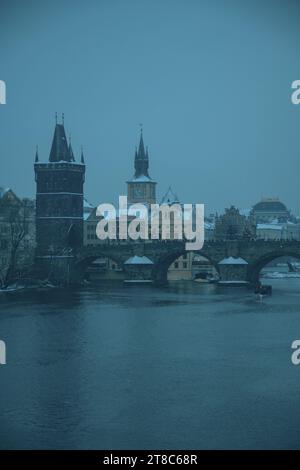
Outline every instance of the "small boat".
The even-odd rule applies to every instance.
[[[193,279],[193,281],[203,283],[207,283],[209,282],[208,277],[208,273],[206,272],[198,272],[200,273],[196,273]]]
[[[270,285],[262,285],[260,282],[255,288],[254,293],[261,296],[270,295],[272,295],[272,286]]]
[[[289,273],[293,273],[300,272],[300,270],[297,265],[293,264],[292,263],[288,261],[287,263],[289,271]]]

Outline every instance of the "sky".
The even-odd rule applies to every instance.
[[[0,79],[5,80],[7,89],[7,105],[0,105],[0,187],[10,187],[20,196],[34,197],[35,189],[33,166],[36,144],[39,148],[40,161],[48,161],[55,122],[55,112],[65,114],[66,133],[71,135],[75,157],[80,158],[80,146],[83,145],[86,163],[85,197],[95,206],[103,202],[115,202],[119,195],[126,194],[126,181],[133,176],[134,151],[139,139],[139,123],[143,124],[145,144],[149,147],[151,177],[157,181],[158,198],[162,197],[170,184],[183,203],[204,203],[206,212],[223,212],[225,207],[249,208],[263,197],[279,197],[296,215],[300,215],[300,200],[298,196],[300,165],[300,106],[291,104],[291,82],[300,78],[299,39],[300,2],[289,0],[225,0],[57,0],[47,1],[0,0]]]

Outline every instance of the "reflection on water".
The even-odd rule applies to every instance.
[[[300,279],[268,280],[273,286],[273,296],[258,302],[252,292],[242,288],[232,288],[189,282],[175,282],[159,288],[152,286],[124,286],[118,283],[104,283],[100,286],[37,294],[29,293],[0,299],[0,336],[7,344],[7,366],[0,366],[0,448],[125,448],[299,448],[300,413],[298,403],[300,392],[300,367],[293,366],[290,361],[292,340],[300,338]]]

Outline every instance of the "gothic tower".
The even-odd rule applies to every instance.
[[[148,171],[149,165],[149,160],[148,149],[145,150],[143,139],[143,134],[141,129],[140,140],[138,150],[135,151],[135,157],[134,164],[135,172],[133,178],[127,182],[127,195],[129,204],[139,203],[148,204],[154,204],[156,201],[156,182],[150,178]]]
[[[48,268],[52,270],[53,264],[59,264],[59,260],[72,258],[76,249],[83,245],[83,188],[85,173],[84,157],[82,152],[80,164],[75,161],[71,143],[67,143],[63,120],[61,124],[56,124],[48,163],[40,163],[37,152],[34,165],[36,185],[36,228],[37,262],[39,267],[43,266],[44,276]],[[48,266],[50,258],[52,267]]]

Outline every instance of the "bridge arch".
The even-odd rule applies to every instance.
[[[277,250],[279,251],[273,251],[264,255],[260,257],[253,263],[249,265],[248,270],[248,279],[251,284],[256,284],[259,280],[260,273],[263,268],[272,261],[279,258],[287,256],[298,259],[300,260],[300,253],[296,251],[284,251]]]
[[[170,267],[177,259],[186,254],[187,254],[192,252],[187,250],[183,249],[179,249],[166,254],[159,258],[156,263],[154,274],[155,281],[160,282],[166,282],[168,277],[168,270]],[[205,252],[201,250],[199,251],[192,251],[194,255],[199,255],[208,260],[216,270],[218,273],[219,271],[217,261],[212,258],[209,253]]]
[[[92,254],[87,254],[76,261],[75,265],[74,267],[80,278],[83,279],[85,274],[89,267],[91,267],[94,262],[100,258],[109,259],[114,262],[119,266],[123,266],[123,259],[116,255],[112,252],[111,251],[107,252],[104,248],[104,250],[100,250]]]

